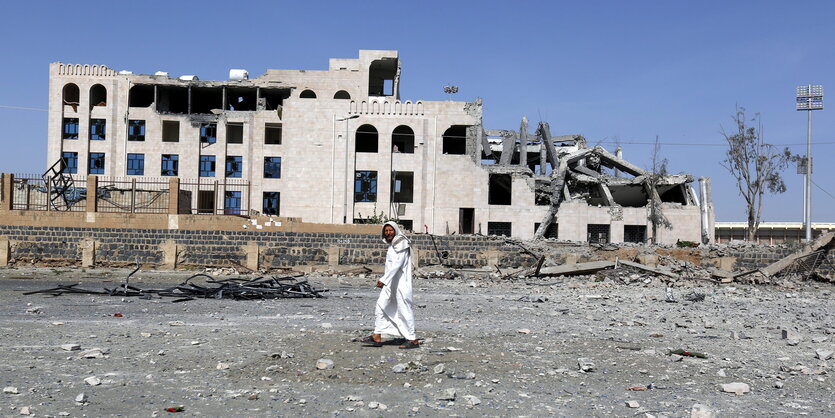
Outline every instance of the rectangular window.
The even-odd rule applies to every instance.
[[[145,141],[145,120],[129,120],[128,127],[128,141]]]
[[[226,130],[227,128],[227,143],[232,144],[243,144],[243,123],[227,123]]]
[[[282,144],[282,124],[276,124],[266,123],[265,126],[265,144]]]
[[[144,175],[144,154],[133,154],[129,153],[127,156],[127,175]]]
[[[590,243],[599,243],[604,244],[610,242],[610,225],[606,224],[587,224],[587,241]]]
[[[376,202],[377,198],[377,171],[355,171],[355,189],[354,196],[355,202]]]
[[[106,119],[90,119],[90,140],[106,140]]]
[[[393,172],[392,180],[393,178],[392,193],[392,202],[409,203],[413,203],[413,183],[414,177],[413,172]]]
[[[178,160],[179,158],[177,154],[163,154],[161,160],[161,176],[178,176]]]
[[[63,118],[63,124],[62,139],[78,139],[79,127],[79,118]]]
[[[558,225],[556,222],[552,222],[547,229],[544,235],[545,238],[549,238],[558,239]],[[540,223],[535,223],[534,226],[534,234],[539,229]]]
[[[62,173],[76,174],[78,166],[78,152],[62,152]]]
[[[105,166],[105,153],[89,153],[89,163],[88,174],[104,174]]]
[[[162,142],[179,142],[179,121],[162,121]]]
[[[238,178],[242,177],[242,156],[227,156],[226,159],[225,177],[230,178]]]
[[[272,215],[279,216],[280,198],[280,192],[263,192],[263,215]]]
[[[217,125],[216,123],[210,123],[206,124],[202,124],[200,127],[200,143],[215,143],[217,139],[216,137]]]
[[[216,156],[212,155],[200,155],[199,177],[214,177],[216,169]]]
[[[512,205],[512,176],[508,174],[489,174],[488,197],[488,204],[493,205]]]
[[[198,193],[198,213],[203,214],[215,214],[215,192],[211,190],[199,190]]]
[[[509,237],[511,236],[512,228],[512,222],[488,222],[488,235],[497,235],[501,236],[501,235]]]
[[[225,191],[224,208],[224,214],[240,215],[241,210],[241,191]]]
[[[624,242],[637,243],[641,243],[645,242],[646,238],[646,225],[624,225]]]
[[[264,178],[281,178],[281,157],[264,157]]]

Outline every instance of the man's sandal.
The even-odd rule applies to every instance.
[[[407,342],[399,346],[400,349],[413,349],[418,348],[421,346],[411,341],[407,341]]]

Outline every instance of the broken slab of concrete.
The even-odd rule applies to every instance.
[[[578,263],[576,264],[546,267],[540,269],[539,276],[550,276],[573,275],[580,275],[592,273],[602,270],[615,267],[615,261],[593,261],[595,262]]]
[[[673,278],[678,278],[678,275],[669,271],[664,270],[647,266],[639,263],[631,262],[623,260],[619,260],[619,264],[652,273],[657,275],[661,275]]]
[[[819,250],[824,249],[828,250],[835,247],[835,230],[819,237],[803,249],[780,260],[766,267],[758,270],[767,277],[774,276],[790,266],[797,260]]]

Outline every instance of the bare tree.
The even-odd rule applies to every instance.
[[[796,158],[786,147],[781,153],[774,146],[763,141],[762,124],[758,113],[749,121],[746,117],[745,109],[737,106],[735,115],[733,119],[736,126],[736,132],[729,134],[722,129],[722,134],[728,144],[724,161],[721,163],[737,181],[737,185],[741,196],[745,199],[748,228],[747,229],[747,240],[753,241],[760,224],[763,205],[763,197],[766,190],[774,194],[786,192],[786,187],[780,172],[787,167],[788,163]],[[750,122],[757,126],[748,126],[746,122]]]
[[[652,170],[647,176],[646,185],[649,197],[649,210],[648,219],[650,222],[652,230],[652,244],[658,244],[658,227],[660,226],[666,229],[672,229],[672,223],[667,219],[662,210],[661,200],[657,191],[657,187],[662,177],[667,176],[667,168],[668,160],[665,158],[659,160],[660,155],[660,145],[658,136],[656,136],[652,154]]]

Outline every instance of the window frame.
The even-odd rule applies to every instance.
[[[281,178],[281,163],[282,165],[281,157],[277,156],[264,156],[264,161],[263,178],[277,179]],[[268,175],[268,165],[273,165],[277,166],[276,173]],[[268,161],[270,160],[278,160],[276,161]]]
[[[126,171],[126,175],[144,175],[144,166],[145,154],[141,153],[128,153],[127,156]],[[131,166],[134,165],[134,167]],[[138,165],[138,167],[135,166]]]
[[[105,171],[106,163],[106,153],[89,153],[88,160],[88,175],[98,174],[103,175]],[[94,167],[95,161],[101,161],[100,167]]]
[[[145,142],[146,120],[128,120],[128,136],[127,141]],[[136,134],[135,129],[138,128],[140,132]]]
[[[243,170],[243,156],[226,156],[225,163],[225,178],[241,178]],[[240,164],[236,171],[234,164]]]
[[[199,163],[199,177],[216,177],[216,155],[201,155]],[[206,167],[209,163],[211,167]]]
[[[79,133],[80,125],[79,118],[63,118],[62,123],[62,139],[69,140],[75,140],[79,139]],[[68,133],[68,126],[74,126],[74,132],[70,131]]]
[[[177,177],[179,169],[179,154],[162,154],[161,157],[160,175],[166,177]],[[170,172],[167,175],[166,172]]]
[[[106,127],[107,123],[106,119],[94,118],[90,119],[89,132],[89,140],[106,140]]]

